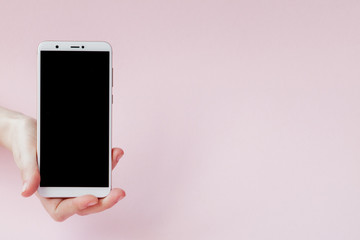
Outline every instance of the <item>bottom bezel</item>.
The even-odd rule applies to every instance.
[[[98,188],[70,187],[39,187],[38,190],[39,194],[44,197],[53,198],[62,198],[77,197],[89,194],[97,197],[100,198],[106,197],[110,192],[110,187],[102,188]]]

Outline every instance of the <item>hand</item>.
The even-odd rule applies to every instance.
[[[8,137],[1,142],[13,152],[14,159],[21,172],[23,183],[22,196],[28,197],[36,192],[40,183],[40,176],[36,158],[36,136],[37,132],[36,120],[17,113],[16,112],[15,117],[11,118],[11,122]],[[113,206],[120,200],[125,197],[125,193],[122,189],[116,188],[111,190],[108,196],[102,199],[99,199],[93,195],[89,195],[73,198],[45,198],[36,193],[37,196],[46,210],[55,221],[63,221],[75,214],[81,215],[82,216],[103,211]],[[112,170],[116,166],[119,160],[124,154],[123,150],[119,148],[114,148],[112,151]]]
[[[92,195],[87,195],[79,197],[73,198],[45,198],[36,193],[37,196],[40,200],[47,211],[53,218],[56,221],[63,221],[75,214],[81,215],[82,216],[103,211],[113,206],[120,200],[125,197],[125,193],[122,189],[118,188],[113,188],[109,194],[109,195],[102,199],[98,199],[98,198]],[[119,148],[113,148],[112,153],[112,170],[116,166],[119,160],[124,154],[123,150]],[[30,194],[31,191],[26,190],[21,194]]]

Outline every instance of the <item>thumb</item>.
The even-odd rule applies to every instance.
[[[14,154],[15,161],[20,169],[23,182],[23,185],[21,195],[25,197],[29,197],[30,196],[36,192],[40,183],[40,177],[39,170],[37,165],[36,156],[36,150],[34,151],[25,151],[21,154]]]
[[[30,167],[30,166],[20,172],[22,172],[23,184],[22,191],[21,195],[24,197],[28,197],[35,193],[37,190],[39,186],[40,182],[40,176],[39,171],[37,166],[33,167]]]

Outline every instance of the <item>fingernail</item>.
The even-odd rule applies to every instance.
[[[28,186],[28,183],[26,182],[23,184],[22,193],[25,192]]]
[[[91,201],[93,202],[89,202],[87,205],[87,207],[93,206],[97,204],[97,201]]]

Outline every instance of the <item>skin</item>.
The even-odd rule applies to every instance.
[[[23,186],[21,194],[24,197],[29,197],[35,194],[39,199],[46,210],[55,221],[61,222],[75,214],[83,216],[103,211],[112,207],[120,200],[125,197],[125,191],[119,188],[113,188],[106,198],[99,199],[92,195],[86,195],[74,198],[45,198],[36,193],[40,183],[40,176],[36,157],[37,127],[36,120],[20,113],[16,112],[0,107],[0,144],[10,150],[13,154],[14,160],[20,171],[23,182]],[[124,154],[123,150],[119,148],[112,148],[112,169],[114,169],[120,159]]]

